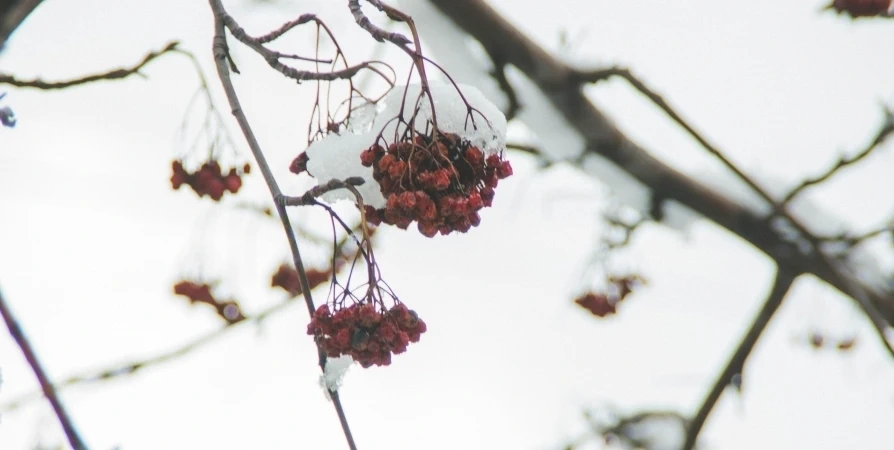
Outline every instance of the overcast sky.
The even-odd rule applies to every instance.
[[[623,304],[617,316],[600,321],[570,302],[588,282],[580,277],[599,243],[600,214],[611,198],[604,184],[561,164],[544,171],[528,156],[511,153],[515,176],[500,184],[494,207],[484,212],[481,226],[466,235],[426,239],[415,233],[383,228],[376,253],[387,281],[428,324],[428,332],[387,368],[350,369],[341,394],[357,443],[362,449],[558,448],[587,429],[581,412],[612,405],[625,414],[645,409],[695,410],[773,282],[772,262],[734,236],[703,220],[683,232],[647,225],[612,267],[640,271],[650,284]],[[0,128],[0,286],[53,378],[156,354],[221,326],[219,318],[172,295],[171,284],[185,275],[214,277],[252,313],[284,299],[284,293],[269,290],[269,277],[289,253],[279,224],[169,187],[170,163],[180,149],[177,132],[198,81],[187,59],[172,54],[144,69],[147,77],[48,92],[0,87],[20,120],[15,129]],[[792,185],[863,146],[881,122],[881,102],[894,103],[894,21],[852,21],[819,11],[824,1],[662,2],[492,0],[493,5],[545,47],[584,67],[620,63],[632,68],[743,167],[761,177]],[[303,306],[295,305],[258,326],[241,326],[191,356],[122,380],[67,390],[62,396],[91,449],[345,449],[337,417],[317,384],[319,369]],[[702,434],[706,449],[889,449],[894,412],[894,364],[881,348],[864,317],[845,298],[812,278],[800,278],[748,362],[742,396],[726,393]],[[0,72],[63,79],[133,63],[174,38],[198,56],[207,74],[212,75],[210,10],[205,2],[76,1],[44,3],[17,31],[0,57]],[[312,87],[283,80],[253,53],[230,42],[243,75],[235,79],[246,112],[285,190],[298,194],[309,182],[288,173],[288,163],[303,148]],[[587,91],[632,138],[669,163],[691,174],[721,173],[716,162],[628,86],[613,81]],[[890,142],[865,163],[806,196],[857,230],[868,230],[892,216],[894,153]],[[344,7],[320,0],[264,4],[230,0],[226,7],[252,34],[264,33],[305,12],[316,12],[336,31],[354,62],[376,51]],[[15,450],[65,441],[47,404],[37,401],[0,417],[0,448]],[[0,405],[38,387],[12,339],[0,338]],[[834,339],[857,335],[858,345],[847,354],[809,349],[805,336],[816,327]],[[266,202],[265,187],[255,171],[245,186],[244,201]],[[285,41],[291,52],[308,54],[309,30]],[[328,230],[322,211],[306,211],[297,216]],[[378,55],[402,70],[407,63],[391,50]],[[248,150],[228,115],[240,153]],[[223,100],[216,77],[210,78],[219,106]],[[420,29],[424,43],[442,38]],[[308,247],[313,265],[324,256]],[[524,127],[516,126],[511,136],[524,137]]]

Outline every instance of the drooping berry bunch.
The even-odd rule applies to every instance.
[[[206,161],[197,171],[190,173],[185,169],[181,161],[175,160],[172,164],[172,172],[171,181],[173,189],[177,190],[184,184],[189,186],[201,197],[207,196],[215,201],[219,201],[227,191],[236,194],[242,186],[242,175],[250,173],[251,165],[245,164],[240,171],[233,167],[224,176],[219,163],[215,160]]]
[[[369,222],[377,225],[382,222],[406,229],[415,220],[420,233],[430,238],[440,232],[443,236],[454,231],[465,232],[480,223],[479,210],[492,205],[498,181],[512,175],[513,171],[509,161],[503,159],[501,154],[486,155],[482,150],[453,134],[437,132],[434,136],[420,135],[391,144],[386,148],[376,143],[361,153],[361,161],[364,166],[373,168],[373,177],[379,183],[381,191],[387,202],[384,208],[366,207],[366,217]]]
[[[418,342],[422,333],[427,330],[426,324],[413,310],[409,310],[403,303],[398,303],[386,310],[371,303],[355,303],[350,306],[337,309],[333,313],[327,303],[317,309],[307,329],[307,335],[313,335],[329,357],[337,357],[343,355],[350,355],[365,368],[375,365],[386,366],[391,363],[391,356],[405,352],[410,342]]]

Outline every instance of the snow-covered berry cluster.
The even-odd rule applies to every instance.
[[[242,186],[242,175],[250,173],[250,164],[245,164],[240,171],[233,167],[224,176],[219,163],[215,160],[206,161],[196,172],[190,172],[185,169],[181,161],[175,160],[172,164],[172,171],[171,182],[173,189],[177,190],[184,184],[189,186],[201,197],[207,196],[215,201],[219,201],[227,191],[236,194]]]
[[[355,303],[350,306],[337,309],[333,314],[328,304],[321,305],[315,312],[307,330],[307,335],[313,335],[329,358],[344,355],[350,355],[365,368],[375,365],[386,366],[391,363],[391,355],[406,352],[408,344],[418,342],[422,333],[426,331],[426,323],[413,311],[400,302],[387,310],[370,303]]]
[[[419,233],[431,238],[439,232],[443,235],[456,231],[465,232],[480,223],[479,210],[491,206],[499,180],[510,176],[513,172],[509,161],[503,159],[501,154],[491,154],[486,157],[482,150],[454,134],[438,132],[435,136],[418,135],[413,138],[388,145],[387,149],[377,143],[361,152],[361,162],[364,166],[373,168],[373,179],[377,181],[386,200],[385,208],[366,207],[366,220],[377,225],[382,222],[405,229],[416,220]]]

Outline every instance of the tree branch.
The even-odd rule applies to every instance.
[[[227,18],[233,21],[226,12],[220,0],[208,0],[214,17],[214,33],[212,47],[217,72],[234,116],[237,121],[259,167],[273,199],[287,237],[295,266],[299,276],[302,290],[309,315],[313,316],[315,309],[309,286],[310,286],[297,243],[297,240],[284,205],[276,201],[282,194],[257,140],[243,111],[230,76],[229,56],[225,29]],[[346,439],[350,449],[355,450],[356,445],[344,414],[337,391],[329,390],[329,394],[337,413]],[[318,343],[318,362],[321,370],[325,371],[327,356]]]
[[[870,299],[866,289],[848,275],[844,266],[838,262],[833,262],[825,253],[820,245],[822,241],[811,232],[805,225],[786,210],[784,202],[779,204],[757,181],[747,174],[721,152],[719,148],[710,143],[698,132],[658,94],[633,75],[628,69],[615,67],[613,68],[588,72],[574,72],[571,79],[578,82],[596,82],[611,76],[619,76],[623,78],[654,103],[707,150],[718,159],[741,180],[773,208],[773,216],[778,216],[785,219],[804,241],[808,243],[810,254],[805,256],[812,259],[814,264],[828,272],[830,278],[838,280],[849,289],[848,293],[858,304],[870,320],[881,342],[890,355],[894,358],[894,348],[887,338],[888,329],[894,321],[885,317],[879,309]],[[888,132],[883,132],[882,137],[886,136]],[[830,284],[835,284],[827,279]]]
[[[142,68],[163,54],[177,50],[178,42],[173,40],[160,50],[148,53],[138,64],[129,68],[122,68],[111,70],[105,73],[89,75],[74,79],[65,81],[48,82],[40,79],[24,80],[20,80],[11,75],[0,73],[0,84],[7,84],[18,87],[50,90],[63,89],[78,85],[91,83],[96,81],[124,79],[136,74],[141,75],[139,72]]]
[[[894,300],[892,296],[869,289],[851,274],[843,274],[819,252],[801,253],[795,243],[789,241],[772,227],[766,216],[716,193],[708,187],[665,164],[624,135],[585,95],[580,84],[580,73],[569,67],[532,41],[498,14],[484,0],[428,0],[481,44],[489,53],[516,67],[528,76],[544,93],[572,126],[584,137],[586,144],[585,154],[597,155],[613,163],[666,199],[678,201],[746,240],[776,261],[786,271],[792,273],[811,273],[858,301],[873,321],[873,325],[884,330],[884,322],[894,322]],[[582,160],[571,161],[578,165]]]
[[[18,27],[40,4],[42,0],[8,0],[0,4],[0,51],[1,53],[9,37]]]
[[[43,393],[50,403],[55,414],[63,429],[69,443],[74,450],[86,450],[87,448],[77,431],[71,418],[61,401],[54,387],[47,376],[31,345],[0,292],[0,311],[8,328],[10,333],[22,351],[29,365],[32,369],[41,387]]]
[[[340,79],[350,79],[363,69],[367,69],[382,74],[373,66],[373,62],[366,62],[340,70],[321,72],[300,70],[286,65],[280,62],[280,58],[298,59],[324,63],[327,61],[312,58],[300,57],[296,55],[287,55],[266,48],[263,44],[273,40],[289,29],[299,24],[306,15],[300,17],[295,21],[286,24],[279,29],[258,38],[251,37],[226,11],[221,11],[219,19],[224,26],[232,33],[235,38],[263,57],[270,67],[287,77],[297,81],[314,80],[330,81]],[[224,54],[230,63],[231,67],[235,67],[228,53],[228,49],[224,46]],[[308,21],[312,20],[317,21],[316,17],[312,16]],[[239,73],[237,69],[233,71]]]
[[[798,276],[785,271],[783,267],[779,267],[771,290],[749,329],[735,350],[696,414],[689,424],[683,450],[691,450],[695,445],[698,436],[707,418],[723,392],[731,383],[736,375],[741,375],[746,361],[760,336],[781,304],[785,296]]]

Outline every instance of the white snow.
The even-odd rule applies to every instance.
[[[584,137],[572,126],[539,88],[523,72],[510,65],[506,70],[506,76],[518,98],[521,108],[517,115],[517,119],[525,124],[537,138],[535,144],[546,158],[553,161],[572,159],[579,156],[584,152],[586,143]]]
[[[362,177],[366,182],[357,188],[363,199],[365,204],[378,208],[383,207],[385,203],[378,184],[373,178],[373,168],[361,165],[360,155],[362,151],[371,146],[374,140],[374,135],[370,133],[357,134],[351,133],[345,133],[340,135],[331,134],[320,140],[312,143],[306,150],[308,158],[307,171],[322,184],[334,178],[341,180],[351,177]],[[322,199],[330,203],[338,200],[347,199],[354,200],[352,193],[344,189],[339,189],[323,194]]]
[[[486,154],[497,153],[505,149],[507,124],[504,114],[474,86],[458,85],[459,91],[452,83],[439,81],[430,81],[429,85],[434,105],[435,116],[439,130],[449,133],[455,133],[463,139],[478,147]],[[402,133],[406,126],[400,126],[391,119],[399,115],[402,106],[401,99],[404,98],[404,118],[410,118],[415,105],[420,109],[413,125],[419,131],[425,131],[426,124],[432,120],[432,108],[427,96],[420,96],[422,86],[416,83],[408,86],[397,86],[384,98],[384,108],[378,115],[371,131],[375,133],[381,130],[384,137],[390,141],[395,131]],[[467,104],[478,111],[470,111]]]
[[[623,426],[620,431],[624,436],[641,444],[646,450],[679,450],[683,446],[686,435],[686,425],[682,417],[674,414],[662,414],[656,413],[647,415],[640,420],[631,422]]]
[[[420,96],[421,85],[396,86],[375,108],[366,105],[360,108],[356,123],[351,125],[350,131],[339,135],[333,133],[311,144],[306,151],[308,158],[307,168],[309,173],[323,184],[334,178],[343,180],[349,177],[361,177],[367,182],[358,188],[365,204],[378,208],[384,207],[385,201],[378,184],[372,177],[373,168],[362,166],[360,158],[361,152],[373,144],[380,133],[388,144],[406,130],[407,126],[393,119],[401,114],[401,105],[405,106],[401,117],[408,121],[419,107],[413,125],[418,132],[426,132],[431,128],[430,123],[433,117],[437,120],[438,129],[443,132],[454,133],[482,149],[485,154],[497,153],[505,149],[507,124],[503,113],[475,87],[431,80],[429,85],[434,105],[434,116],[427,96]],[[322,199],[329,202],[345,199],[353,200],[353,194],[341,188],[323,195]]]
[[[582,159],[581,166],[584,172],[589,174],[609,187],[613,194],[623,203],[637,210],[644,216],[648,216],[651,203],[651,190],[637,179],[604,157],[594,154],[589,154]]]
[[[337,392],[342,385],[345,374],[354,362],[353,358],[349,355],[342,355],[342,356],[327,359],[324,372],[319,379],[319,383],[325,394],[327,399],[331,399],[330,392]]]

